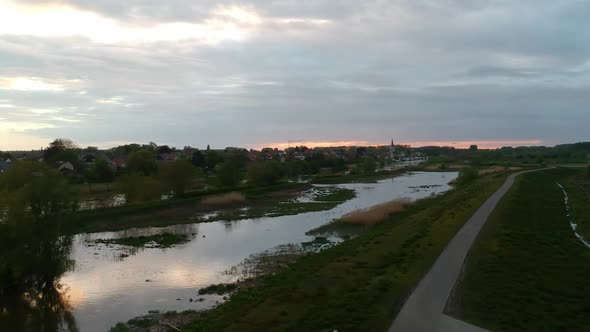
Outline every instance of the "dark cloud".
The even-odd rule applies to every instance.
[[[585,14],[590,8],[588,2],[520,1],[311,1],[288,1],[253,1],[246,6],[264,19],[243,40],[206,44],[193,40],[149,42],[98,43],[85,36],[55,37],[0,35],[0,77],[38,77],[63,86],[63,91],[14,91],[0,88],[0,99],[16,107],[0,109],[0,118],[12,122],[36,121],[54,126],[29,132],[45,139],[64,135],[82,143],[125,141],[153,141],[176,145],[217,146],[282,142],[290,139],[379,142],[392,137],[405,141],[537,139],[552,143],[590,139],[583,124],[590,122],[587,106],[590,102],[590,44],[584,39],[590,25]],[[216,6],[235,2],[211,1],[99,1],[65,0],[61,2],[127,23],[150,25],[160,22],[202,22]],[[56,112],[33,113],[34,108]],[[310,19],[326,19],[321,25]]]

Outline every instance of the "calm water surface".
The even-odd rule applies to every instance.
[[[249,256],[275,247],[282,244],[308,241],[313,238],[304,234],[308,231],[325,224],[349,212],[399,198],[419,199],[450,190],[448,183],[457,177],[457,172],[416,172],[370,184],[346,184],[337,186],[353,189],[358,193],[355,198],[338,206],[331,210],[279,217],[180,225],[161,228],[145,228],[114,232],[79,234],[74,237],[72,257],[76,262],[75,269],[65,274],[60,281],[64,288],[80,331],[105,331],[120,321],[126,321],[134,317],[147,314],[151,310],[180,310],[209,308],[222,299],[217,295],[198,296],[198,289],[214,283],[229,282],[233,278],[222,273]],[[170,232],[188,235],[191,241],[172,248],[160,249],[156,248],[135,250],[115,245],[93,245],[91,241],[100,238],[113,238],[153,234]],[[190,302],[199,298],[204,298],[204,302]]]

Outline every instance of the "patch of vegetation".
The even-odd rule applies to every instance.
[[[462,185],[473,181],[479,177],[479,171],[477,168],[473,167],[463,167],[459,172],[459,174],[455,182],[459,185]]]
[[[302,242],[302,246],[305,247],[310,247],[321,246],[323,245],[332,243],[328,238],[321,236],[317,236],[311,241]]]
[[[259,287],[241,289],[233,295],[231,300],[206,313],[183,329],[190,331],[219,331],[224,330],[246,331],[279,330],[319,331],[326,330],[359,331],[386,330],[407,296],[430,267],[451,238],[477,209],[504,181],[504,176],[491,175],[481,177],[473,182],[438,197],[422,200],[390,220],[375,226],[360,236],[314,255],[298,256],[297,261],[275,273],[259,277]]]
[[[455,314],[476,325],[497,331],[590,331],[590,323],[586,318],[590,309],[590,284],[587,279],[590,274],[590,250],[575,238],[569,224],[565,209],[564,196],[556,181],[563,183],[573,176],[580,174],[581,170],[565,169],[556,169],[525,174],[518,178],[515,186],[500,203],[483,229],[468,258],[462,281],[457,288],[454,309]],[[590,218],[590,214],[581,214],[578,206],[572,198],[572,206],[578,218]]]
[[[586,239],[590,239],[590,175],[584,174],[581,171],[579,175],[573,176],[566,181],[562,183],[565,186],[569,196],[572,207],[571,215],[577,226],[577,231]]]
[[[225,284],[221,283],[219,284],[214,284],[204,288],[200,289],[199,289],[198,293],[199,295],[212,294],[222,295],[233,291],[237,288],[237,284]]]
[[[320,202],[344,202],[352,199],[356,197],[356,193],[354,190],[343,188],[331,188],[322,192],[314,198],[315,201]]]
[[[147,236],[128,237],[113,239],[98,239],[94,241],[95,243],[106,244],[113,244],[137,247],[167,248],[177,244],[188,242],[186,235],[167,233],[153,235]]]
[[[283,202],[276,205],[270,209],[266,215],[270,217],[275,217],[287,215],[294,215],[309,212],[315,212],[320,211],[329,210],[335,207],[342,202]]]

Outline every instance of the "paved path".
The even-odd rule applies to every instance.
[[[449,243],[438,258],[430,270],[420,282],[403,307],[388,332],[434,332],[438,331],[481,332],[485,330],[442,314],[448,298],[458,278],[467,254],[480,231],[498,202],[508,191],[513,184],[516,176],[525,172],[521,172],[509,176],[505,182],[476,212],[464,225]]]

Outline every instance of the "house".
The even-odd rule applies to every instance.
[[[119,170],[126,167],[126,162],[124,159],[120,158],[115,158],[117,159],[113,159],[112,162],[113,167],[117,170]]]
[[[71,174],[75,172],[75,169],[73,165],[69,162],[64,162],[58,167],[58,171],[65,175]]]

